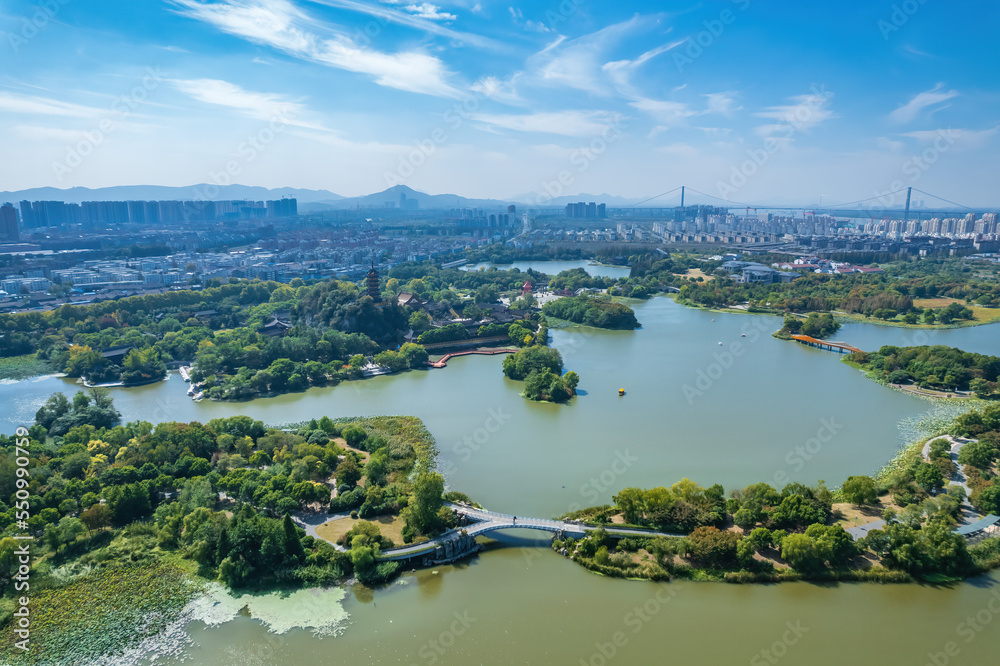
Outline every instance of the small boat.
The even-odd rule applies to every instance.
[[[740,338],[741,337],[746,337],[746,336],[745,334],[741,334]]]
[[[624,396],[625,392],[625,389],[623,388],[619,388],[618,392],[619,396]]]
[[[723,342],[719,341],[721,342],[718,342],[718,346],[723,346]]]

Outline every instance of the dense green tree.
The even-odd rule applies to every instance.
[[[851,503],[858,506],[873,504],[877,501],[877,488],[873,479],[868,476],[849,476],[842,486],[841,490],[846,500]]]

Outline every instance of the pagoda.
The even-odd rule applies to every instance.
[[[366,277],[367,293],[375,303],[381,302],[380,283],[380,279],[379,274],[374,267],[374,261],[372,260],[371,268]]]

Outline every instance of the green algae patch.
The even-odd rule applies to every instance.
[[[272,633],[281,634],[297,628],[306,629],[319,636],[331,636],[340,634],[349,616],[342,603],[347,593],[341,588],[314,588],[280,592],[240,594],[230,591],[220,584],[213,583],[208,585],[204,593],[192,601],[185,613],[190,620],[202,622],[207,625],[214,626],[233,620],[239,615],[246,615],[263,623]]]

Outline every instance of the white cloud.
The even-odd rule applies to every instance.
[[[889,114],[889,120],[898,124],[904,124],[913,121],[923,109],[940,103],[959,95],[956,90],[943,91],[944,84],[940,83],[932,89],[919,93],[908,102],[900,106]]]
[[[512,18],[513,23],[517,26],[522,28],[530,32],[546,33],[551,32],[549,26],[542,22],[528,19],[526,21],[521,10],[509,5],[508,10]]]
[[[420,18],[435,21],[452,21],[457,20],[457,16],[450,13],[441,11],[441,8],[433,4],[425,2],[419,3],[406,3],[401,0],[383,0],[384,4],[400,6],[404,10],[409,13]]]
[[[736,105],[737,93],[728,91],[726,92],[711,93],[703,95],[707,100],[706,113],[710,113],[723,115],[727,116],[743,108]]]
[[[629,20],[608,26],[598,31],[570,40],[562,36],[528,59],[529,69],[541,84],[572,88],[604,96],[611,92],[607,83],[608,71],[602,63],[605,52],[635,30],[647,26],[642,17],[636,16]],[[612,73],[618,67],[611,66]]]
[[[0,112],[48,115],[70,117],[93,117],[104,114],[108,111],[41,97],[0,92]]]
[[[519,72],[504,80],[494,76],[486,76],[479,79],[471,86],[471,90],[480,94],[487,98],[510,105],[522,105],[524,101],[517,92],[516,87],[516,82],[523,74]]]
[[[778,134],[783,134],[786,139],[792,134],[802,131],[807,132],[814,127],[837,116],[829,107],[833,94],[823,91],[789,98],[794,104],[774,106],[754,114],[759,117],[772,119],[780,122],[758,126],[755,130],[758,135],[768,137]]]
[[[199,79],[195,80],[172,80],[173,85],[185,94],[199,101],[236,110],[247,116],[267,121],[276,120],[286,124],[321,130],[325,129],[320,125],[304,121],[300,117],[305,108],[302,104],[291,101],[279,94],[248,91],[230,82],[214,79]]]
[[[316,4],[352,11],[376,17],[381,23],[395,23],[447,38],[453,41],[486,48],[500,49],[503,45],[487,37],[457,30],[420,15],[383,5],[368,4],[354,0],[309,0]],[[404,4],[408,7],[419,8],[422,3],[415,3],[408,0],[401,0],[389,4],[396,5]],[[475,14],[482,9],[477,5],[469,9]],[[455,20],[456,16],[448,14],[450,20]]]
[[[900,136],[911,138],[924,143],[932,143],[962,146],[966,148],[978,148],[984,146],[1000,130],[1000,126],[984,130],[975,130],[948,128],[913,131],[900,134]]]
[[[313,23],[307,16],[287,0],[224,0],[207,4],[192,0],[173,0],[183,9],[181,13],[212,25],[221,30],[256,43],[267,45],[299,58],[371,77],[377,84],[406,91],[454,98],[459,94],[447,81],[450,75],[441,60],[420,50],[391,53],[382,52],[356,44],[348,35],[334,34],[326,39],[299,26]]]
[[[547,133],[573,137],[588,136],[599,136],[616,123],[615,115],[605,111],[589,111],[567,110],[556,112],[544,112],[529,114],[487,114],[479,113],[469,115],[472,120],[493,127],[524,132]]]
[[[629,102],[631,106],[652,116],[661,122],[668,125],[673,125],[686,118],[699,114],[686,103],[663,100],[657,100],[645,98],[640,98]]]

